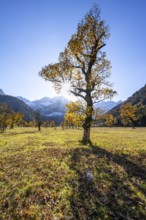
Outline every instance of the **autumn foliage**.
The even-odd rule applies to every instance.
[[[61,91],[60,90],[64,82],[69,82],[70,88],[70,92],[84,101],[86,105],[85,119],[82,125],[84,129],[83,138],[83,143],[91,143],[90,136],[90,130],[93,119],[93,112],[94,114],[93,104],[102,100],[107,99],[112,97],[116,93],[111,89],[111,85],[108,80],[110,76],[110,70],[111,68],[110,61],[108,61],[106,57],[106,53],[101,50],[106,46],[106,41],[109,37],[109,28],[105,21],[101,19],[100,14],[100,9],[95,5],[85,16],[83,20],[79,23],[77,28],[77,32],[73,34],[66,47],[63,52],[60,53],[59,58],[57,63],[46,65],[38,74],[45,79],[53,83],[57,91]]]
[[[134,123],[137,119],[136,113],[137,109],[136,106],[132,106],[131,103],[127,103],[127,104],[121,106],[120,113],[121,119],[123,124],[125,125],[134,127]]]

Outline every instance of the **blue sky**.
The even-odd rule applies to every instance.
[[[116,100],[124,100],[146,84],[146,0],[87,0],[24,0],[0,0],[0,88],[7,94],[15,96],[22,96],[32,100],[41,98],[45,96],[54,97],[56,94],[50,83],[46,82],[37,75],[43,66],[56,61],[60,52],[64,50],[72,34],[76,32],[77,25],[78,23],[90,9],[94,3],[98,3],[101,9],[101,17],[106,20],[110,27],[110,38],[107,42],[105,50],[107,53],[107,58],[111,61],[112,67],[111,76],[110,80],[114,83],[113,88],[118,92],[118,96],[113,99]]]

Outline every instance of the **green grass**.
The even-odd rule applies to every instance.
[[[146,128],[138,128],[134,129],[128,128],[93,128],[91,133],[93,145],[89,146],[82,145],[80,141],[82,137],[83,130],[79,129],[75,129],[61,130],[61,128],[53,129],[43,129],[38,133],[36,128],[16,128],[13,130],[7,130],[5,134],[0,134],[0,220],[14,220],[28,219],[33,220],[89,220],[111,220],[134,220],[132,219],[142,220],[146,219]],[[87,170],[91,170],[93,174],[93,181],[88,183],[85,174]]]

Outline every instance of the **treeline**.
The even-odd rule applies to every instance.
[[[0,95],[0,104],[5,104],[14,112],[20,112],[22,113],[24,118],[26,121],[30,121],[33,120],[34,114],[33,115],[33,110],[27,105],[22,101],[15,97],[7,95]]]
[[[140,89],[136,92],[123,103],[120,105],[111,110],[110,112],[116,119],[116,125],[119,126],[127,124],[129,127],[133,122],[134,126],[146,126],[146,85]],[[131,122],[125,123],[122,118],[120,112],[121,114],[121,110],[122,106],[127,106],[128,109],[130,109],[129,104],[131,104],[135,110],[135,116],[132,123]],[[126,112],[126,109],[125,110]]]
[[[130,126],[134,128],[136,126],[146,126],[146,109],[144,105],[140,104],[134,106],[130,103],[124,103],[126,104],[122,104],[118,110],[107,113],[104,112],[100,109],[96,109],[94,110],[92,126],[97,127],[101,127],[105,126],[109,127],[118,126]],[[0,103],[0,132],[4,132],[7,128],[13,129],[15,126],[24,127],[37,127],[39,132],[40,131],[42,127],[49,128],[47,127],[56,128],[56,125],[57,127],[55,120],[46,120],[41,116],[39,112],[34,112],[34,115],[33,120],[29,121],[25,119],[23,114],[20,112],[16,112],[12,111],[8,105],[3,103]],[[75,101],[77,102],[72,102],[66,105],[67,110],[63,121],[59,124],[61,125],[62,129],[73,128],[78,128],[82,127],[83,124],[86,116],[90,110],[90,109],[87,110],[83,103],[80,101]]]
[[[54,120],[50,121],[43,121],[42,117],[41,116],[38,112],[34,112],[34,115],[33,120],[26,120],[24,116],[21,112],[14,112],[8,105],[4,103],[0,103],[0,132],[2,133],[8,128],[12,129],[17,126],[18,127],[37,127],[39,131],[41,130],[41,126],[46,128],[51,127],[53,128],[56,127],[56,122]]]
[[[92,126],[96,127],[103,126],[111,127],[116,126],[130,126],[134,128],[136,126],[146,126],[146,108],[143,104],[139,104],[134,106],[130,103],[124,103],[126,104],[122,104],[118,110],[106,113],[100,109],[94,109],[93,119],[92,124]],[[90,109],[87,109],[81,101],[75,101],[77,102],[72,102],[68,104],[67,105],[67,110],[65,115],[64,120],[61,124],[62,128],[79,127],[77,128],[81,127],[84,122],[86,115],[88,115],[88,112],[90,112]]]
[[[18,112],[15,112],[11,110],[7,104],[2,103],[2,105],[0,102],[0,131],[3,132],[5,131],[7,127],[10,127],[10,129],[13,129],[15,125],[19,126],[21,125],[23,121],[23,117],[24,117],[22,113]]]
[[[98,117],[96,121],[97,125],[104,126],[112,127],[113,126],[122,126],[133,127],[133,128],[137,126],[146,126],[146,108],[143,104],[133,105],[129,102],[126,103],[122,104],[119,108],[114,111],[114,110],[106,114],[104,114]]]
[[[118,126],[132,126],[145,127],[146,125],[146,105],[143,105],[143,103],[140,103],[140,102],[135,105],[132,104],[134,103],[128,102],[127,102],[123,104],[111,111],[111,114],[114,116],[115,120],[115,125]]]

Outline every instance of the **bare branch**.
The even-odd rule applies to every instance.
[[[69,91],[76,96],[83,98],[85,100],[86,100],[84,96],[79,93],[75,92],[71,90]]]

